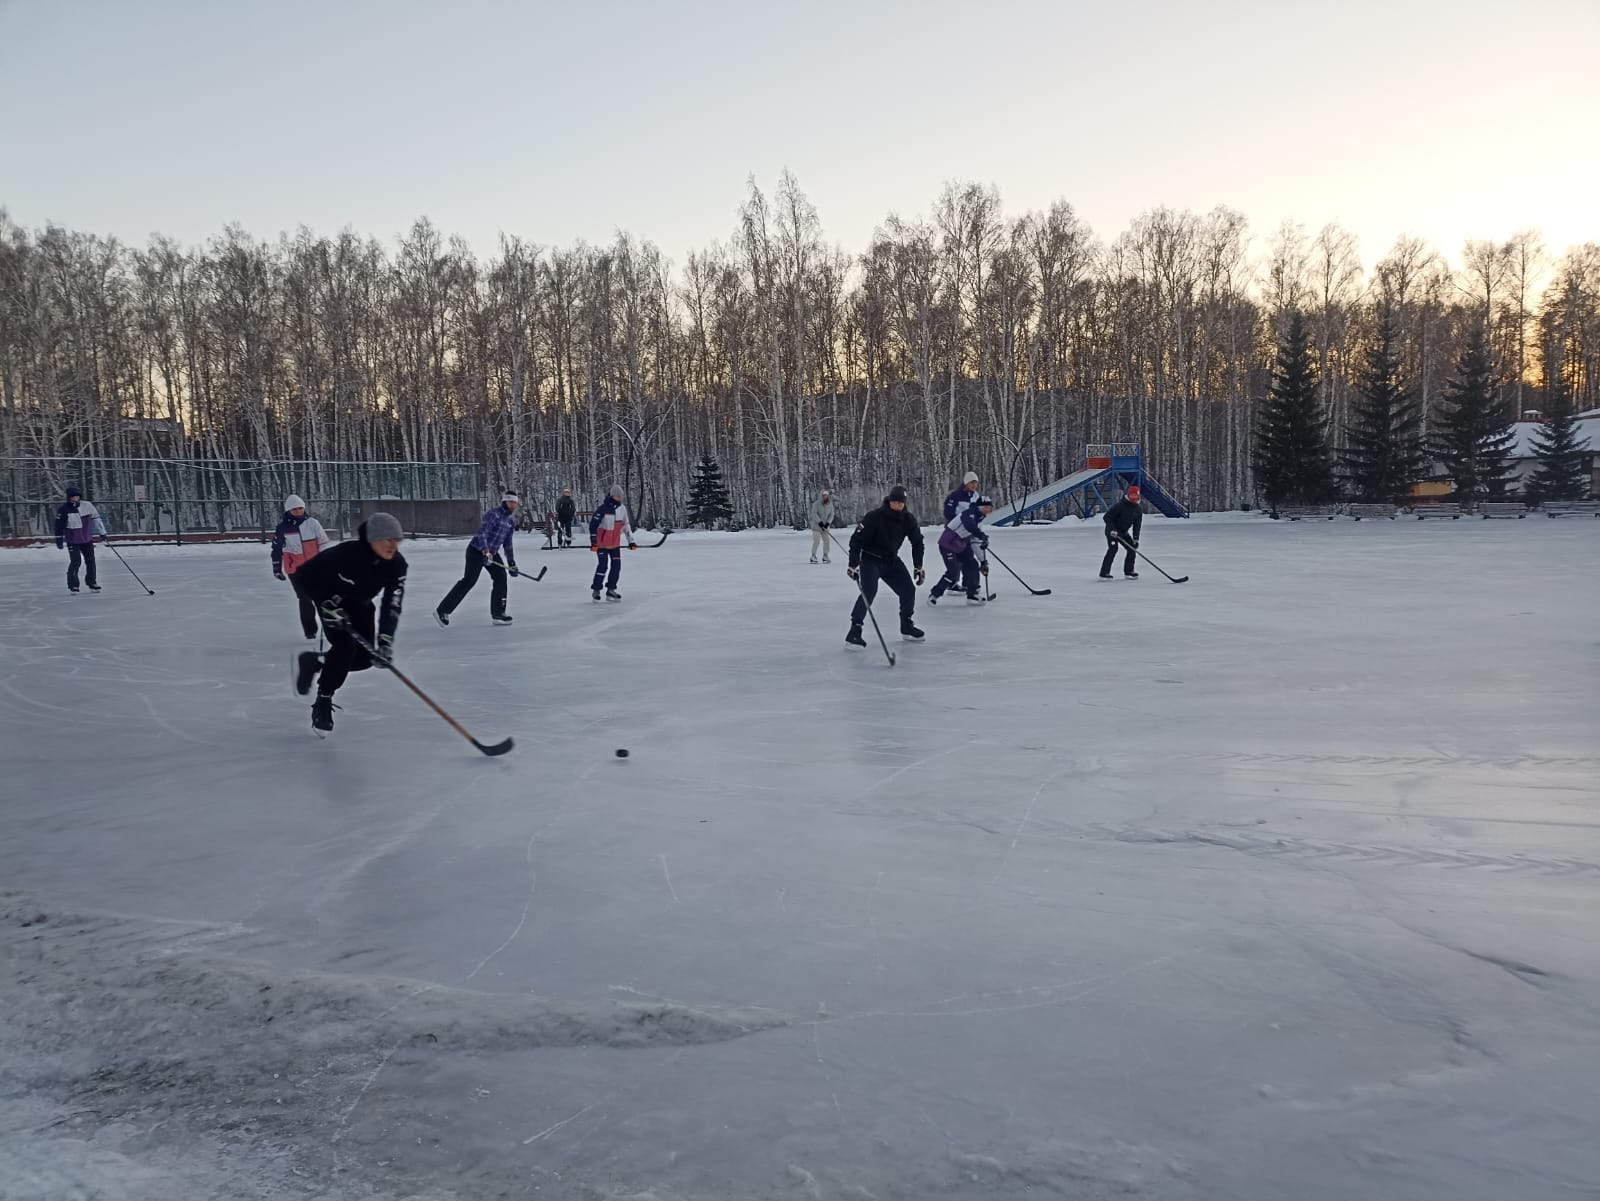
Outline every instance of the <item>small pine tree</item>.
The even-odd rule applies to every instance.
[[[731,517],[733,513],[730,496],[722,478],[720,467],[710,453],[702,455],[694,470],[695,474],[691,482],[689,503],[690,509],[688,520],[691,525],[704,524],[708,530],[718,521]]]
[[[1281,344],[1271,386],[1257,427],[1254,466],[1258,489],[1275,511],[1280,502],[1317,503],[1330,499],[1335,491],[1331,455],[1327,440],[1327,422],[1317,398],[1317,378],[1303,317],[1296,311]]]
[[[1550,417],[1549,425],[1535,436],[1533,446],[1535,469],[1527,484],[1528,499],[1535,501],[1588,499],[1591,486],[1588,465],[1591,452],[1586,438],[1580,439],[1570,395],[1564,381],[1557,379],[1550,387],[1547,406]]]
[[[1420,438],[1421,408],[1401,381],[1398,351],[1398,329],[1391,313],[1387,309],[1380,314],[1377,337],[1368,354],[1342,457],[1344,476],[1353,494],[1362,501],[1402,504],[1412,485],[1423,473],[1425,463]]]
[[[1470,506],[1485,497],[1502,494],[1510,470],[1509,453],[1515,436],[1495,400],[1489,349],[1485,332],[1480,328],[1474,332],[1458,360],[1454,378],[1448,383],[1433,452],[1453,479],[1457,497]]]

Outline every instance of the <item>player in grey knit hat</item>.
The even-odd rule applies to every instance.
[[[333,696],[351,672],[375,666],[374,657],[350,635],[354,632],[378,652],[377,666],[385,666],[393,657],[408,564],[397,548],[404,534],[399,521],[389,513],[372,513],[358,529],[358,538],[338,544],[305,562],[290,578],[296,592],[316,605],[330,646],[325,656],[305,651],[296,658],[295,691],[305,696],[316,679],[318,692],[312,711],[312,728],[321,737],[333,729]],[[382,592],[381,612],[372,601]]]

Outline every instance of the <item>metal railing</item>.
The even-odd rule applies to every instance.
[[[53,539],[54,517],[68,486],[77,486],[104,517],[109,533],[182,543],[185,538],[212,539],[226,535],[268,537],[281,517],[284,498],[295,493],[330,531],[345,537],[351,501],[398,500],[408,501],[481,500],[482,469],[478,463],[139,459],[94,457],[57,458],[0,458],[0,539]]]

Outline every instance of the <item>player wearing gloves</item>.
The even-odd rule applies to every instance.
[[[829,490],[823,489],[820,493],[818,499],[812,502],[808,510],[808,522],[811,531],[812,539],[810,562],[814,564],[818,562],[818,551],[820,543],[822,564],[830,562],[829,554],[832,539],[829,532],[835,517],[835,506]]]
[[[1142,516],[1140,506],[1140,487],[1132,484],[1125,493],[1124,498],[1109,508],[1103,517],[1108,545],[1099,574],[1100,579],[1112,579],[1112,566],[1119,550],[1126,550],[1123,572],[1126,578],[1138,579],[1133,549],[1138,547]]]
[[[914,623],[915,587],[925,581],[923,566],[924,542],[919,525],[907,506],[907,490],[897,484],[889,491],[882,506],[864,515],[850,539],[848,575],[860,584],[860,594],[852,611],[850,629],[846,637],[847,644],[864,647],[863,627],[868,606],[875,597],[880,579],[899,596],[900,631],[904,639],[921,642],[925,635]],[[911,543],[915,584],[899,556],[900,547],[908,538]]]
[[[594,510],[589,523],[590,549],[598,555],[591,587],[592,599],[599,602],[602,598],[601,587],[605,586],[605,600],[618,603],[622,598],[616,587],[620,577],[621,565],[620,551],[625,537],[628,550],[636,549],[627,508],[623,501],[625,494],[622,485],[613,485],[604,501]]]
[[[84,583],[91,592],[100,591],[97,578],[93,539],[98,536],[104,539],[106,534],[104,523],[93,504],[83,499],[81,491],[74,485],[66,489],[66,500],[58,509],[55,522],[56,547],[69,551],[69,566],[67,576],[69,592],[75,594],[79,591],[80,562],[84,570]]]
[[[282,581],[293,575],[297,569],[330,544],[331,540],[318,519],[307,515],[304,501],[297,495],[292,494],[284,500],[284,514],[274,533],[271,550],[271,559],[274,578]],[[299,597],[300,623],[307,639],[316,638],[318,629],[315,605],[303,597]]]
[[[980,560],[979,553],[988,550],[988,537],[981,527],[982,520],[992,511],[993,502],[988,496],[980,496],[962,508],[947,524],[939,539],[938,546],[946,568],[945,573],[930,591],[929,600],[933,605],[950,589],[961,583],[969,603],[983,603],[980,585],[989,570],[986,559]]]
[[[333,729],[333,697],[351,672],[388,664],[393,660],[394,642],[402,607],[407,565],[398,548],[403,533],[398,519],[382,512],[373,514],[359,527],[357,539],[336,545],[303,564],[290,579],[298,595],[315,604],[330,646],[325,656],[303,651],[298,658],[294,684],[299,695],[307,695],[314,679],[319,687],[312,711],[312,728],[321,735]],[[351,636],[352,632],[377,650],[376,658]],[[375,607],[372,600],[382,592],[381,609]]]
[[[464,574],[434,611],[434,618],[440,626],[448,626],[450,615],[475,585],[481,572],[487,567],[491,573],[490,616],[495,625],[509,625],[513,619],[506,613],[508,578],[519,574],[513,551],[514,516],[520,502],[516,492],[506,491],[498,506],[485,512],[479,530],[466,548]],[[496,559],[496,553],[504,548],[504,564]]]

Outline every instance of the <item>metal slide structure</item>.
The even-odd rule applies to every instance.
[[[1130,484],[1139,484],[1144,501],[1162,515],[1178,518],[1189,517],[1189,512],[1156,479],[1143,470],[1142,447],[1139,443],[1091,444],[1086,449],[1086,467],[1065,477],[1028,492],[1013,502],[994,509],[986,522],[995,526],[1016,525],[1042,510],[1055,509],[1053,520],[1072,514],[1086,518],[1109,507]]]

